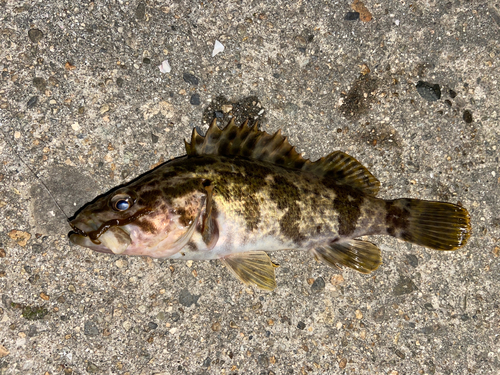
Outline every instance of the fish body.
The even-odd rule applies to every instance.
[[[375,270],[381,263],[380,250],[370,242],[356,239],[365,235],[389,235],[438,250],[454,250],[464,245],[470,235],[469,214],[464,208],[448,203],[408,199],[386,200],[376,198],[380,182],[353,157],[337,151],[315,162],[303,159],[279,132],[271,135],[243,124],[240,128],[232,122],[222,131],[214,121],[204,137],[193,131],[191,143],[186,143],[187,156],[178,158],[164,164],[124,186],[115,189],[82,208],[71,222],[74,231],[68,235],[73,243],[101,252],[162,258],[196,260],[221,259],[240,281],[268,290],[275,288],[274,267],[266,253],[277,250],[308,250],[317,258],[332,266],[344,265],[365,273]]]

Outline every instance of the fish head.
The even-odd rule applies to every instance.
[[[205,198],[200,181],[186,181],[177,179],[161,186],[161,182],[155,183],[146,183],[140,180],[133,184],[119,188],[97,198],[92,202],[84,206],[69,223],[73,230],[68,234],[70,241],[75,244],[99,252],[126,255],[148,256],[158,258],[167,258],[177,253],[188,243],[198,224]]]

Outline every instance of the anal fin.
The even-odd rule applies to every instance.
[[[377,269],[382,262],[380,249],[377,246],[367,241],[353,239],[341,242],[336,242],[323,246],[318,247],[311,250],[315,257],[330,266],[338,267],[341,265],[351,268],[362,273],[369,273]]]
[[[245,284],[250,285],[254,285],[260,289],[271,291],[276,288],[275,274],[274,269],[275,267],[267,254],[261,251],[233,254],[221,259],[221,260],[232,273],[238,279]]]

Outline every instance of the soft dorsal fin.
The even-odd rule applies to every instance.
[[[333,178],[338,184],[347,185],[374,196],[378,193],[380,186],[380,182],[359,162],[354,158],[340,151],[336,151],[314,162],[307,161],[302,169],[317,175],[329,178]]]
[[[268,162],[288,168],[303,170],[322,177],[335,179],[336,183],[350,186],[372,195],[378,194],[379,186],[379,181],[363,166],[354,158],[340,151],[334,152],[314,162],[303,158],[281,133],[280,129],[274,135],[258,130],[257,123],[250,127],[247,120],[241,127],[236,126],[234,119],[222,130],[217,126],[215,118],[206,134],[202,136],[193,128],[191,143],[185,142],[187,156],[217,155],[224,156],[238,156]]]

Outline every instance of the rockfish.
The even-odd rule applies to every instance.
[[[373,272],[381,263],[381,251],[373,243],[357,238],[367,235],[388,235],[419,245],[438,250],[454,250],[466,244],[471,232],[469,215],[466,209],[455,204],[414,199],[383,200],[376,197],[380,182],[354,158],[340,151],[336,151],[314,162],[304,159],[279,131],[271,135],[245,123],[239,127],[232,121],[221,131],[214,120],[204,137],[193,131],[190,143],[185,142],[187,155],[172,160],[85,205],[69,223],[74,230],[68,234],[72,243],[104,253],[190,260],[220,259],[240,281],[269,291],[276,287],[274,267],[266,252],[278,250],[306,250],[330,266],[346,266],[363,273]]]

